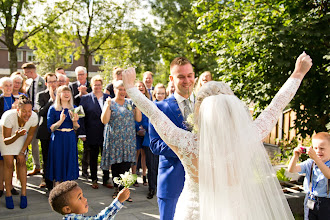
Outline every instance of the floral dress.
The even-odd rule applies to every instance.
[[[105,170],[109,169],[112,164],[120,163],[125,162],[134,162],[136,155],[136,144],[135,123],[133,111],[133,104],[130,99],[126,99],[123,105],[119,104],[113,100],[111,100],[111,116],[109,122],[105,125],[104,134],[103,150],[101,162],[101,169]]]

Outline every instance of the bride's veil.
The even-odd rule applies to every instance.
[[[261,220],[272,219],[276,220],[293,219],[290,209],[276,177],[275,172],[270,163],[266,152],[247,109],[241,101],[235,95],[225,95],[224,94],[206,97],[200,106],[199,115],[200,147],[199,152],[199,181],[200,219],[221,219],[225,220],[236,219],[243,220],[241,219]]]

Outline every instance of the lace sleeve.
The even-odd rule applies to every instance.
[[[301,80],[294,78],[289,78],[275,96],[269,105],[258,117],[254,122],[254,124],[257,128],[260,135],[261,140],[265,138],[271,131],[272,129],[275,125],[278,120],[279,117],[283,110],[288,104],[291,101],[299,87],[301,82]]]
[[[134,102],[137,107],[149,118],[150,122],[154,127],[157,132],[164,142],[176,153],[178,157],[182,158],[182,149],[178,148],[190,149],[194,149],[195,139],[192,133],[185,130],[177,127],[157,106],[142,94],[135,86],[126,90],[129,96]]]

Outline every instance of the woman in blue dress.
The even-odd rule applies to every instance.
[[[134,108],[132,101],[125,98],[126,94],[126,91],[121,80],[114,82],[115,98],[111,100],[110,96],[107,98],[101,114],[101,120],[103,124],[105,124],[103,151],[101,162],[101,166],[102,170],[108,170],[111,165],[112,174],[112,178],[117,177],[129,170],[131,166],[131,163],[135,161],[136,153],[136,142],[135,121],[141,121],[142,117],[141,112],[136,108]],[[118,185],[114,182],[115,190],[113,197],[116,197],[119,191]],[[131,199],[127,200],[131,202]]]
[[[68,86],[62,86],[58,88],[55,103],[49,108],[47,118],[47,126],[51,133],[51,137],[48,155],[48,162],[47,166],[49,167],[46,177],[50,180],[54,180],[56,185],[63,181],[78,179],[79,171],[78,159],[77,140],[75,131],[80,127],[78,121],[79,118],[77,114],[73,114],[70,110],[73,109],[73,100],[71,91]]]

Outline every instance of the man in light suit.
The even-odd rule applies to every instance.
[[[160,216],[160,220],[169,220],[173,219],[177,202],[183,188],[184,182],[184,176],[185,174],[184,169],[179,159],[176,155],[165,143],[159,136],[152,125],[149,124],[150,148],[153,153],[159,155],[159,163],[158,176],[157,193]],[[160,102],[155,103],[161,111],[162,110],[173,123],[180,128],[187,129],[185,122],[188,113],[185,109],[190,108],[190,112],[192,112],[194,103],[193,104],[194,98],[192,93],[194,85],[195,74],[192,65],[189,60],[183,57],[177,57],[171,62],[170,69],[170,81],[175,85],[175,94]]]
[[[21,68],[23,69],[24,74],[27,78],[32,80],[30,85],[27,88],[27,93],[32,102],[33,106],[33,110],[37,113],[38,113],[37,100],[37,94],[42,91],[43,91],[47,88],[44,80],[41,76],[36,73],[36,66],[32,63],[24,63]],[[28,173],[28,175],[34,175],[40,173],[40,169],[39,150],[38,139],[36,139],[36,135],[38,130],[36,130],[36,131],[33,138],[31,142],[32,148],[32,153],[34,166],[34,170],[33,171]]]
[[[48,110],[55,100],[56,91],[58,83],[57,76],[53,73],[47,73],[44,78],[45,78],[46,82],[47,89],[37,94],[37,102],[39,109],[39,117],[40,119],[39,124],[39,128],[37,132],[36,139],[40,139],[43,159],[43,179],[39,187],[42,188],[46,186],[49,192],[53,188],[53,184],[52,180],[45,179],[45,175],[48,171],[47,168],[48,154],[50,138],[51,134],[47,127],[47,118]]]
[[[147,89],[150,96],[150,100],[152,100],[152,93],[154,89],[153,84],[153,73],[149,71],[145,71],[147,72],[144,72],[143,77],[143,82],[145,85]]]

